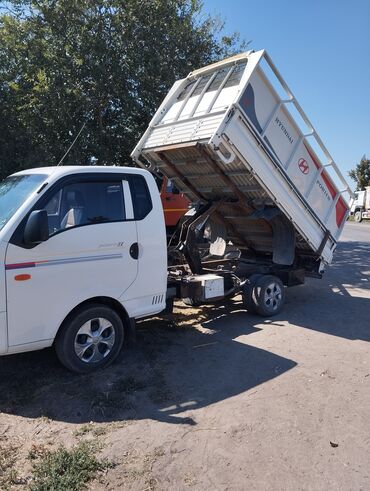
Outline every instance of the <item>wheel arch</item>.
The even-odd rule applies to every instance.
[[[129,315],[123,305],[117,300],[111,297],[101,296],[97,296],[85,300],[81,302],[72,309],[65,317],[61,323],[58,329],[54,339],[54,344],[57,337],[62,328],[68,321],[71,318],[75,315],[77,311],[86,306],[94,304],[98,304],[107,306],[111,308],[118,314],[121,319],[129,339],[134,338],[134,332],[132,332],[131,324]]]

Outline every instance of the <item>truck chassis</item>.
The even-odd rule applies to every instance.
[[[187,179],[162,151],[159,156],[173,172],[182,185],[188,187],[199,200],[184,216],[180,222],[168,245],[168,274],[167,313],[172,310],[174,298],[181,299],[188,305],[199,305],[219,301],[225,298],[242,294],[243,302],[248,311],[265,316],[277,315],[281,310],[285,299],[284,288],[303,284],[306,276],[321,278],[322,274],[319,269],[320,262],[313,256],[307,254],[299,256],[295,255],[295,229],[276,207],[255,208],[251,203],[247,203],[247,197],[240,191],[201,145],[197,144],[198,151],[226,185],[233,188],[235,199],[207,200]],[[263,217],[272,229],[274,240],[272,254],[257,252],[218,210],[225,203],[232,205],[235,209],[251,216],[251,220]],[[233,246],[232,237],[240,238],[238,247]],[[204,238],[207,227],[211,229],[208,239]],[[325,246],[327,235],[320,248]]]

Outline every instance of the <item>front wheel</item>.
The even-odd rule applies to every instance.
[[[283,283],[278,277],[271,275],[264,275],[256,281],[252,294],[257,313],[265,317],[277,315],[282,309],[285,298],[285,292]]]
[[[55,340],[55,347],[57,355],[61,363],[68,369],[73,372],[80,373],[88,373],[100,368],[104,367],[112,363],[119,353],[122,347],[124,339],[124,327],[121,319],[117,313],[108,306],[96,304],[91,304],[81,308],[70,317],[62,326]]]
[[[362,213],[361,211],[357,211],[354,216],[354,220],[359,223],[362,221]]]

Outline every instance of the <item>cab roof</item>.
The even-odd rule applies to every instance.
[[[11,175],[19,175],[40,174],[45,175],[48,177],[53,176],[53,178],[57,178],[66,175],[70,174],[87,173],[117,173],[128,172],[134,174],[144,174],[148,171],[135,167],[123,166],[51,166],[47,167],[40,167],[28,169],[23,170]]]

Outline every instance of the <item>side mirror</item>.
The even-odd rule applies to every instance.
[[[30,245],[35,245],[45,241],[49,238],[49,228],[47,210],[35,210],[29,216],[25,226],[24,233],[24,240],[25,244]]]

